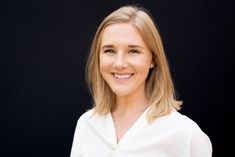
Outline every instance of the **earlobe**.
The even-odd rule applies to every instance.
[[[154,67],[154,63],[151,63],[150,66],[150,68],[153,68]]]

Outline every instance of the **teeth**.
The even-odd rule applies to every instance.
[[[121,79],[127,79],[131,77],[133,75],[129,74],[114,74],[114,77]]]

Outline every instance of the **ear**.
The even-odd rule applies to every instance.
[[[154,68],[155,64],[154,66],[154,63],[151,63],[150,66],[150,68]]]

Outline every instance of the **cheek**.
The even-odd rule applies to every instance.
[[[100,61],[99,68],[102,75],[103,75],[103,73],[108,71],[110,67],[110,63],[111,64],[109,60],[104,57],[100,57]]]
[[[145,62],[141,62],[144,64],[138,64],[138,66],[136,66],[136,67],[140,74],[141,73],[143,75],[148,75],[149,71],[149,69],[150,69],[148,65],[149,65],[149,64]]]
[[[145,71],[149,69],[150,67],[151,62],[152,64],[152,59],[148,57],[143,57],[145,58],[134,58],[136,59],[132,60],[132,64],[136,66],[134,67],[138,67],[136,68],[140,70],[145,70]]]

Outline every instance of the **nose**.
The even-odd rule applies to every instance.
[[[115,58],[115,62],[114,60],[113,66],[118,69],[122,69],[127,67],[128,65],[125,58],[125,55],[121,53],[117,53],[116,57]]]

